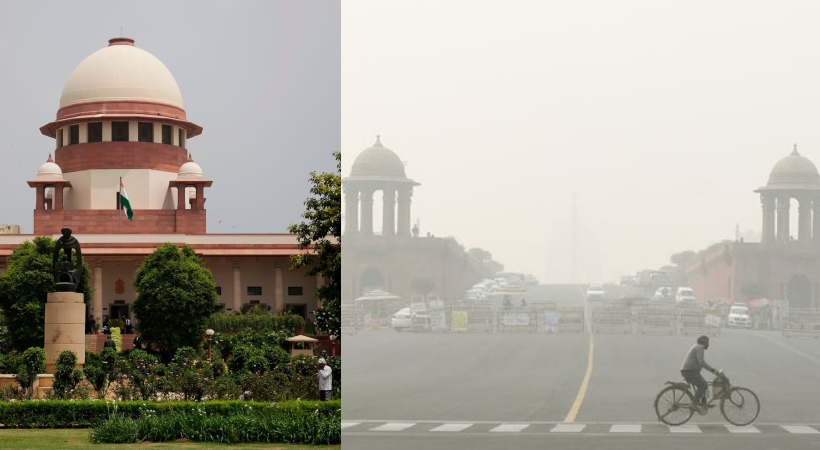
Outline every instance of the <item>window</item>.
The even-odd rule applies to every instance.
[[[183,147],[184,147],[183,138],[183,132],[180,128],[180,130],[178,130],[178,146]]]
[[[303,295],[303,288],[301,287],[288,287],[288,295],[291,296],[299,296]]]
[[[58,128],[56,136],[57,138],[57,147],[60,148],[63,146],[63,130]]]
[[[72,145],[79,144],[79,125],[73,125],[71,126],[70,127],[70,141],[69,145]]]
[[[226,305],[223,303],[219,304],[216,304],[214,307],[213,313],[225,313],[226,311]]]
[[[154,142],[153,134],[153,123],[138,122],[138,142]]]
[[[222,295],[222,291],[221,286],[217,286],[216,288],[216,292],[218,296],[221,296]]]
[[[172,127],[169,125],[162,125],[162,143],[172,145]]]
[[[128,122],[112,122],[112,141],[129,141],[129,126]]]
[[[89,143],[94,142],[102,142],[102,122],[97,122],[93,123],[88,123],[88,138],[87,140]]]
[[[262,288],[258,286],[254,287],[250,286],[247,289],[247,295],[252,295],[257,296],[262,295]]]

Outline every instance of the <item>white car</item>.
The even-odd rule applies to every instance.
[[[408,308],[404,308],[392,315],[391,320],[391,327],[399,331],[403,329],[409,329],[412,325],[412,317],[411,310],[408,306]]]
[[[677,303],[695,303],[696,299],[695,300],[695,295],[693,289],[688,287],[677,287],[676,298]]]
[[[727,319],[727,325],[731,327],[738,327],[751,328],[752,322],[750,312],[747,306],[743,305],[733,305],[730,309]]]

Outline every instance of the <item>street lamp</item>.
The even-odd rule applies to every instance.
[[[208,337],[209,353],[209,364],[211,361],[211,342],[212,338],[210,337],[214,334],[214,330],[212,329],[207,329],[205,332]]]

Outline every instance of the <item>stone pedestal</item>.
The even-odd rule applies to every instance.
[[[66,350],[73,351],[77,357],[77,368],[82,368],[85,361],[85,319],[86,307],[84,303],[83,293],[61,292],[49,293],[45,310],[45,333],[46,373],[53,374],[56,370],[56,361],[60,353]]]

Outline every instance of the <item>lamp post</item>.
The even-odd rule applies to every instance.
[[[214,334],[214,330],[212,329],[207,329],[206,332],[205,332],[208,337],[209,355],[209,364],[211,361],[211,345],[212,335]]]

